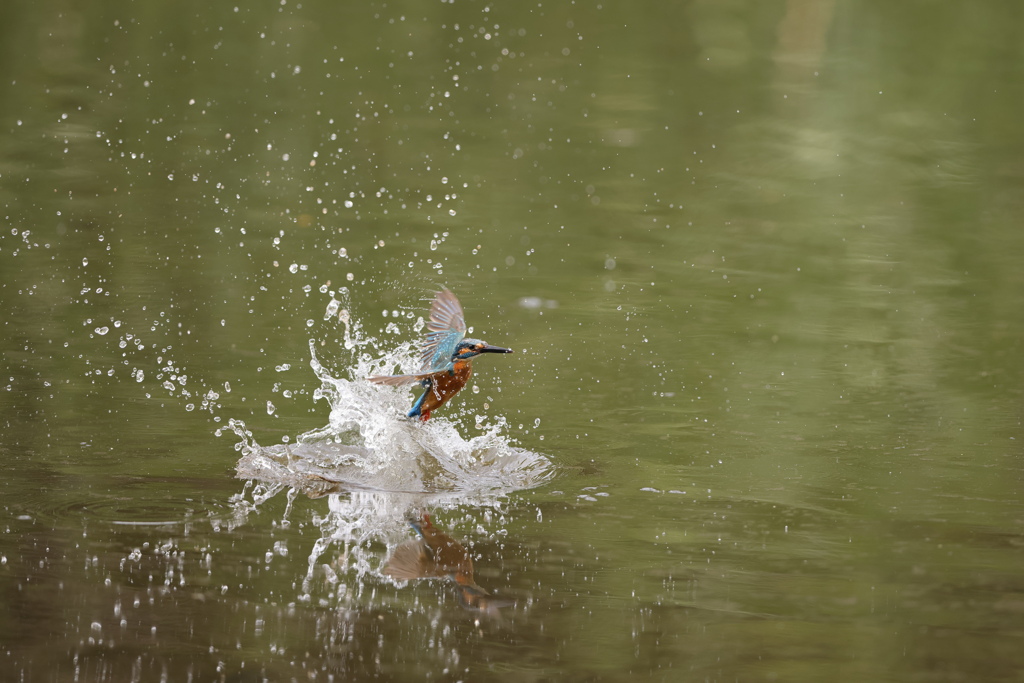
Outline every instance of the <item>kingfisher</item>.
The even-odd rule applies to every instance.
[[[428,513],[424,510],[416,517],[411,517],[407,520],[418,537],[401,543],[395,548],[384,569],[384,574],[393,578],[406,581],[417,579],[444,578],[454,582],[458,590],[459,603],[464,607],[500,619],[500,608],[514,605],[511,601],[497,599],[475,582],[472,559],[464,546],[447,534],[437,529],[432,523]]]
[[[451,291],[445,288],[436,294],[429,313],[428,332],[421,343],[421,367],[419,372],[411,374],[368,377],[370,382],[392,386],[401,386],[418,382],[425,390],[414,403],[406,417],[428,420],[432,412],[448,401],[465,386],[471,375],[471,359],[483,353],[512,353],[511,349],[490,345],[483,341],[465,337],[467,329],[461,304]]]

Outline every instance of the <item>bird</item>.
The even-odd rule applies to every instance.
[[[475,582],[472,559],[464,546],[447,534],[437,529],[433,524],[428,513],[424,511],[417,516],[410,516],[408,522],[418,537],[404,542],[395,548],[384,569],[384,574],[398,580],[444,578],[456,583],[459,602],[464,608],[480,612],[500,619],[500,608],[514,605],[511,601],[497,599]]]
[[[368,381],[378,384],[397,386],[418,383],[426,390],[417,398],[407,416],[425,421],[429,419],[432,412],[447,402],[465,386],[471,375],[471,359],[483,353],[513,353],[511,349],[490,345],[483,341],[465,337],[467,330],[463,310],[459,301],[449,289],[443,288],[434,298],[430,311],[427,326],[428,331],[420,345],[421,368],[418,373],[369,377]]]

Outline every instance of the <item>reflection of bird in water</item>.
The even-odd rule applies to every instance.
[[[395,548],[384,569],[384,574],[398,580],[407,580],[437,578],[448,578],[456,584],[460,603],[464,607],[482,612],[492,617],[500,617],[499,609],[514,604],[509,601],[496,599],[475,582],[472,560],[467,550],[456,540],[434,527],[427,512],[423,512],[418,519],[410,519],[409,522],[418,537],[404,542]]]
[[[407,417],[419,417],[426,422],[432,412],[449,400],[465,386],[472,372],[470,364],[471,359],[482,353],[513,353],[508,349],[490,345],[480,340],[464,338],[467,330],[462,308],[458,300],[450,290],[444,289],[436,295],[430,310],[427,334],[421,345],[421,371],[413,374],[369,377],[369,381],[380,384],[399,386],[419,382],[425,389],[424,393],[417,399]]]

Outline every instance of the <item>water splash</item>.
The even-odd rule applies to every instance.
[[[374,356],[386,345],[363,333],[360,322],[352,318],[348,305],[332,297],[325,317],[339,320],[344,326],[343,345],[337,352],[349,361],[342,377],[334,377],[317,355],[318,343],[310,340],[310,366],[322,385],[314,392],[314,399],[327,401],[330,411],[328,424],[285,443],[261,446],[241,421],[229,420],[229,426],[240,439],[236,447],[242,453],[236,468],[238,477],[255,483],[236,499],[236,507],[252,509],[284,490],[317,498],[328,496],[328,513],[316,519],[322,534],[311,551],[303,593],[308,600],[310,583],[321,567],[329,582],[337,578],[331,564],[320,564],[320,557],[333,545],[344,547],[339,562],[360,577],[371,571],[378,576],[382,559],[369,549],[376,541],[392,546],[408,537],[407,513],[414,508],[499,507],[501,498],[515,491],[536,487],[552,479],[555,470],[546,456],[512,444],[504,418],[475,417],[474,426],[480,433],[469,438],[461,434],[457,411],[435,416],[427,423],[405,418],[411,399],[409,388],[374,385],[365,379],[372,375],[414,371],[418,363],[413,342],[403,343],[382,358]],[[422,329],[422,318],[411,326]]]
[[[315,344],[311,342],[311,366],[322,383],[313,396],[330,404],[329,425],[298,436],[293,443],[260,446],[241,421],[233,420],[228,424],[242,440],[237,471],[239,478],[255,479],[269,485],[283,485],[297,488],[315,498],[330,492],[358,490],[428,494],[468,495],[486,493],[498,495],[537,486],[549,480],[554,472],[548,457],[513,445],[506,434],[506,423],[500,418],[488,424],[478,420],[482,433],[470,438],[463,437],[456,423],[440,415],[426,423],[409,420],[403,416],[410,401],[408,389],[372,385],[364,377],[385,372],[403,359],[389,358],[382,362],[362,357],[346,378],[333,378],[318,360]],[[396,353],[412,356],[411,346],[407,345]]]
[[[481,433],[469,438],[463,437],[456,422],[441,414],[428,422],[416,422],[403,417],[411,401],[409,388],[380,386],[366,381],[367,376],[392,373],[398,365],[401,372],[414,372],[418,363],[413,342],[405,342],[383,357],[375,356],[385,345],[363,332],[362,324],[350,314],[347,289],[342,289],[337,300],[333,295],[326,308],[325,319],[338,319],[343,326],[343,345],[337,352],[348,360],[345,377],[334,377],[318,357],[316,340],[310,340],[310,367],[322,384],[314,393],[314,400],[325,400],[331,409],[327,426],[299,435],[294,442],[261,447],[240,420],[228,424],[239,437],[242,456],[237,467],[238,477],[257,480],[269,486],[290,486],[315,497],[331,492],[354,490],[461,496],[486,493],[496,495],[537,486],[549,480],[553,472],[548,457],[511,444],[504,419],[476,416],[475,427]],[[423,327],[422,317],[414,323],[408,338]]]

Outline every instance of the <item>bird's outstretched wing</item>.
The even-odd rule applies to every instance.
[[[422,539],[417,538],[405,541],[397,546],[388,561],[383,573],[397,580],[407,581],[433,576],[429,571],[430,558],[427,553],[427,547]]]
[[[427,326],[428,332],[421,346],[421,370],[433,372],[450,369],[452,356],[458,344],[465,336],[467,329],[461,304],[453,293],[446,288],[437,293],[432,305]]]
[[[402,386],[419,382],[433,374],[432,372],[399,375],[379,376],[373,376],[366,379],[371,382],[378,384],[393,386]]]

